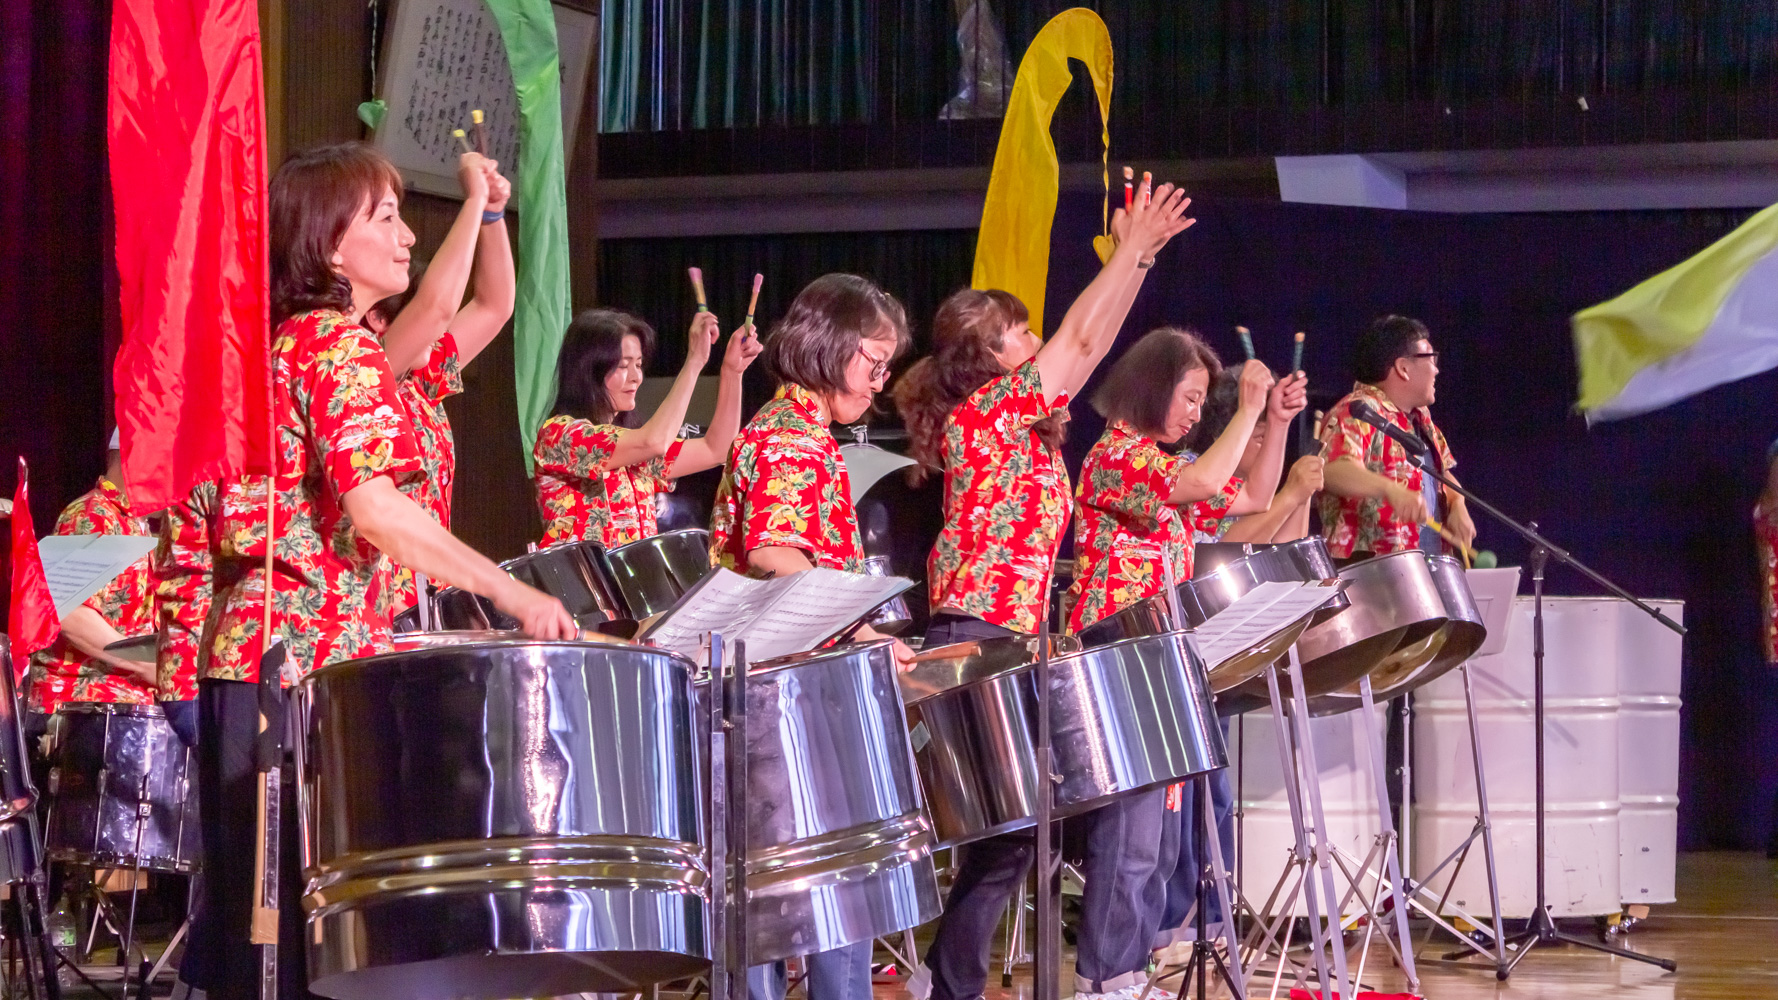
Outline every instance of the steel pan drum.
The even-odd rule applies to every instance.
[[[933,861],[934,837],[919,789],[890,640],[876,640],[753,663],[746,686],[747,788],[749,958],[756,963],[831,949],[912,928],[938,917],[941,907]]]
[[[1311,699],[1352,685],[1401,651],[1400,662],[1421,658],[1415,670],[1436,652],[1430,646],[1446,620],[1444,604],[1423,551],[1408,550],[1350,564],[1339,571],[1352,607],[1304,632],[1297,644],[1307,695]],[[1226,714],[1253,710],[1267,705],[1269,698],[1263,679],[1257,677],[1219,699],[1219,710]],[[1281,674],[1282,692],[1290,694],[1289,677]]]
[[[615,548],[603,554],[611,583],[616,590],[628,618],[641,620],[668,609],[692,586],[711,572],[709,532],[699,529],[682,529],[653,536]]]
[[[1092,810],[1113,797],[1226,766],[1226,752],[1214,714],[1204,667],[1182,631],[1122,641],[1055,658],[1050,661],[1051,739],[1056,771],[1063,777],[1054,797],[1058,819]],[[940,843],[950,847],[1035,823],[1035,664],[1005,666],[983,656],[980,672],[958,671],[961,684],[924,697],[909,708],[917,758]]]
[[[871,613],[866,621],[878,632],[889,635],[897,635],[906,630],[912,623],[912,614],[904,593],[896,596]],[[864,561],[866,573],[873,576],[884,577],[896,576],[887,556],[869,556]]]
[[[1285,543],[1254,545],[1250,559],[1258,575],[1275,582],[1309,582],[1339,579],[1338,572],[1322,538],[1318,536],[1310,536]],[[1320,624],[1350,606],[1350,599],[1343,591],[1315,614],[1313,624]]]
[[[189,747],[180,740],[159,705],[118,703],[68,702],[60,706],[51,721],[55,749],[51,752],[53,802],[48,819],[45,841],[50,858],[93,867],[140,867],[153,871],[190,872],[199,868],[199,826],[196,794],[196,759]]]
[[[420,1000],[546,996],[595,991],[633,992],[644,985],[690,975],[708,966],[706,870],[690,661],[665,651],[606,643],[511,641],[399,652],[336,664],[311,673],[299,689],[300,771],[311,991],[330,997]]]
[[[1486,638],[1486,630],[1469,586],[1465,570],[1456,558],[1445,555],[1428,556],[1428,564],[1447,615],[1446,624],[1427,638],[1399,649],[1370,674],[1374,700],[1383,702],[1411,691],[1436,679],[1473,656]],[[1358,685],[1354,683],[1345,689],[1313,699],[1310,706],[1311,714],[1324,715],[1361,708],[1362,700]]]
[[[594,542],[577,541],[559,543],[498,564],[514,578],[560,600],[570,615],[584,628],[630,617],[607,567],[603,548]],[[488,598],[447,586],[433,594],[433,629],[455,631],[478,630],[517,630],[520,622],[499,611]],[[420,631],[418,607],[407,609],[395,618],[394,627],[397,632]]]

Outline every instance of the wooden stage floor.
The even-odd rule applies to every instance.
[[[1540,948],[1524,959],[1507,983],[1497,982],[1491,967],[1460,968],[1432,963],[1420,964],[1421,995],[1432,1000],[1533,1000],[1610,997],[1634,1000],[1778,1000],[1778,863],[1753,853],[1698,853],[1679,856],[1677,903],[1654,907],[1651,916],[1628,933],[1609,939],[1620,948],[1674,959],[1680,965],[1677,972],[1576,947]],[[1375,944],[1365,975],[1366,986],[1386,993],[1405,990],[1405,981],[1383,944]],[[1030,966],[1017,968],[1011,989],[999,987],[999,937],[986,1000],[1023,1000],[1031,995]],[[879,983],[874,1000],[902,1000],[907,994],[898,984]],[[1066,949],[1062,966],[1063,999],[1071,995],[1073,965],[1071,949]],[[1455,946],[1447,937],[1419,950],[1422,956],[1436,956]],[[1562,922],[1575,933],[1591,933],[1591,921]]]

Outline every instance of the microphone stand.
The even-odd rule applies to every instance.
[[[1524,538],[1532,546],[1531,559],[1534,600],[1533,620],[1535,795],[1535,899],[1533,913],[1525,930],[1507,939],[1504,946],[1518,950],[1509,963],[1496,968],[1497,979],[1504,982],[1520,962],[1539,945],[1573,944],[1619,957],[1656,965],[1669,972],[1677,971],[1676,961],[1640,954],[1560,931],[1551,917],[1546,892],[1545,834],[1546,830],[1545,747],[1545,661],[1543,603],[1543,583],[1546,564],[1551,558],[1580,572],[1613,595],[1627,601],[1682,637],[1687,629],[1583,563],[1542,535],[1535,523],[1521,524],[1438,471],[1423,444],[1417,450],[1394,434],[1389,435],[1408,450],[1409,458],[1424,472]]]

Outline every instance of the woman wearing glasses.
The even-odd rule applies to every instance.
[[[1030,330],[1025,306],[1006,292],[963,290],[946,299],[934,320],[934,354],[915,365],[896,389],[895,399],[911,435],[913,456],[927,469],[945,472],[945,523],[927,567],[933,617],[925,647],[1036,631],[1046,606],[1049,583],[1072,498],[1059,447],[1068,402],[1108,352],[1159,249],[1193,222],[1184,215],[1190,201],[1170,184],[1151,192],[1146,181],[1130,212],[1119,211],[1112,224],[1118,247],[1045,344]],[[986,979],[990,940],[1006,902],[1029,868],[1034,848],[1030,836],[1013,834],[981,840],[964,848],[959,872],[927,956],[935,1000],[967,1000],[981,995]]]

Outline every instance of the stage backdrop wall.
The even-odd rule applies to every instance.
[[[1263,361],[1287,367],[1292,332],[1307,331],[1305,366],[1325,405],[1352,383],[1346,360],[1356,332],[1378,315],[1395,311],[1426,320],[1442,355],[1435,417],[1450,439],[1463,483],[1513,516],[1537,521],[1551,539],[1637,595],[1686,600],[1681,843],[1689,849],[1762,847],[1772,824],[1773,791],[1778,782],[1778,672],[1765,666],[1759,650],[1759,587],[1749,515],[1764,476],[1764,451],[1778,433],[1778,374],[1746,379],[1653,415],[1590,429],[1572,410],[1578,382],[1567,317],[1688,256],[1741,220],[1712,214],[1454,215],[1219,200],[1193,205],[1199,223],[1165,250],[1133,310],[1118,351],[1156,324],[1191,324],[1210,337],[1226,361],[1241,357],[1233,325],[1250,327]],[[1098,198],[1064,196],[1057,215],[1048,298],[1053,321],[1099,268],[1088,241],[1101,227]],[[1479,516],[1479,547],[1497,550],[1504,564],[1522,564],[1527,549],[1505,529]],[[1068,451],[1074,469],[1103,427],[1085,404],[1074,407]],[[1558,595],[1598,592],[1570,569],[1552,567],[1547,586]]]

